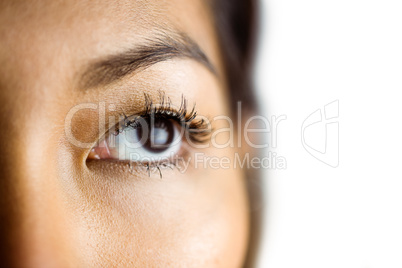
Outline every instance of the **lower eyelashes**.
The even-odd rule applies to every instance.
[[[179,109],[174,109],[170,99],[161,92],[159,103],[154,105],[149,95],[145,95],[145,108],[143,112],[129,117],[125,116],[117,125],[112,128],[98,144],[93,148],[88,156],[87,160],[110,160],[123,162],[138,166],[146,167],[149,174],[151,170],[157,170],[162,177],[161,168],[171,168],[175,165],[176,159],[187,155],[187,151],[185,144],[189,144],[186,138],[196,143],[204,143],[208,140],[211,130],[209,125],[204,119],[198,120],[195,108],[189,113],[187,109],[187,100],[182,96],[182,102]]]

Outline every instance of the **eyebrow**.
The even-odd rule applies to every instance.
[[[83,74],[80,80],[80,84],[85,88],[91,88],[109,84],[135,72],[143,70],[157,63],[177,58],[187,58],[195,60],[202,64],[214,74],[217,75],[216,70],[206,55],[197,43],[187,35],[182,32],[177,34],[160,34],[156,37],[147,39],[145,43],[118,54],[107,57],[89,64]]]

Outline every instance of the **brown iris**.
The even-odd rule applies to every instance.
[[[165,119],[160,119],[156,118],[152,121],[147,120],[147,124],[141,124],[137,129],[138,140],[144,141],[143,148],[150,152],[157,153],[161,153],[167,149],[171,146],[174,139],[175,134],[174,124],[171,120]]]

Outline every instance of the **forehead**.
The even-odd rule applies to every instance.
[[[208,12],[209,11],[207,1],[201,0],[171,0],[167,1],[157,0],[136,0],[102,1],[75,0],[63,1],[46,0],[34,1],[5,0],[0,2],[0,18],[2,35],[10,30],[23,31],[25,34],[32,33],[39,36],[38,29],[40,29],[42,33],[50,31],[55,34],[57,33],[65,35],[74,34],[90,34],[91,37],[98,34],[129,33],[139,35],[162,28],[179,27],[184,30],[192,27],[201,28],[196,26],[201,23],[206,23],[210,18]]]
[[[217,60],[217,47],[212,17],[207,0],[201,0],[163,0],[93,1],[78,0],[62,1],[47,0],[35,1],[17,1],[9,0],[0,2],[0,60],[6,63],[13,62],[20,72],[27,68],[31,74],[33,69],[28,63],[35,64],[36,70],[53,65],[59,68],[60,62],[55,61],[56,58],[63,61],[64,68],[70,64],[74,68],[87,61],[105,55],[113,54],[132,47],[136,44],[148,39],[155,33],[174,31],[186,33],[197,42],[214,64],[218,65]],[[9,65],[8,69],[14,67]]]

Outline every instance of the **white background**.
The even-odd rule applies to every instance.
[[[264,240],[259,267],[357,268],[385,268],[402,267],[402,66],[402,0],[339,0],[335,1],[315,0],[268,0],[262,2],[262,32],[257,72],[257,85],[264,109],[264,114],[275,115],[286,115],[287,119],[278,125],[278,147],[271,149],[287,159],[287,170],[268,170],[265,175],[267,204],[266,209]],[[335,100],[339,100],[339,168],[333,168],[312,157],[304,148],[301,141],[301,128],[303,121],[312,113]],[[317,135],[316,145],[322,142]]]

